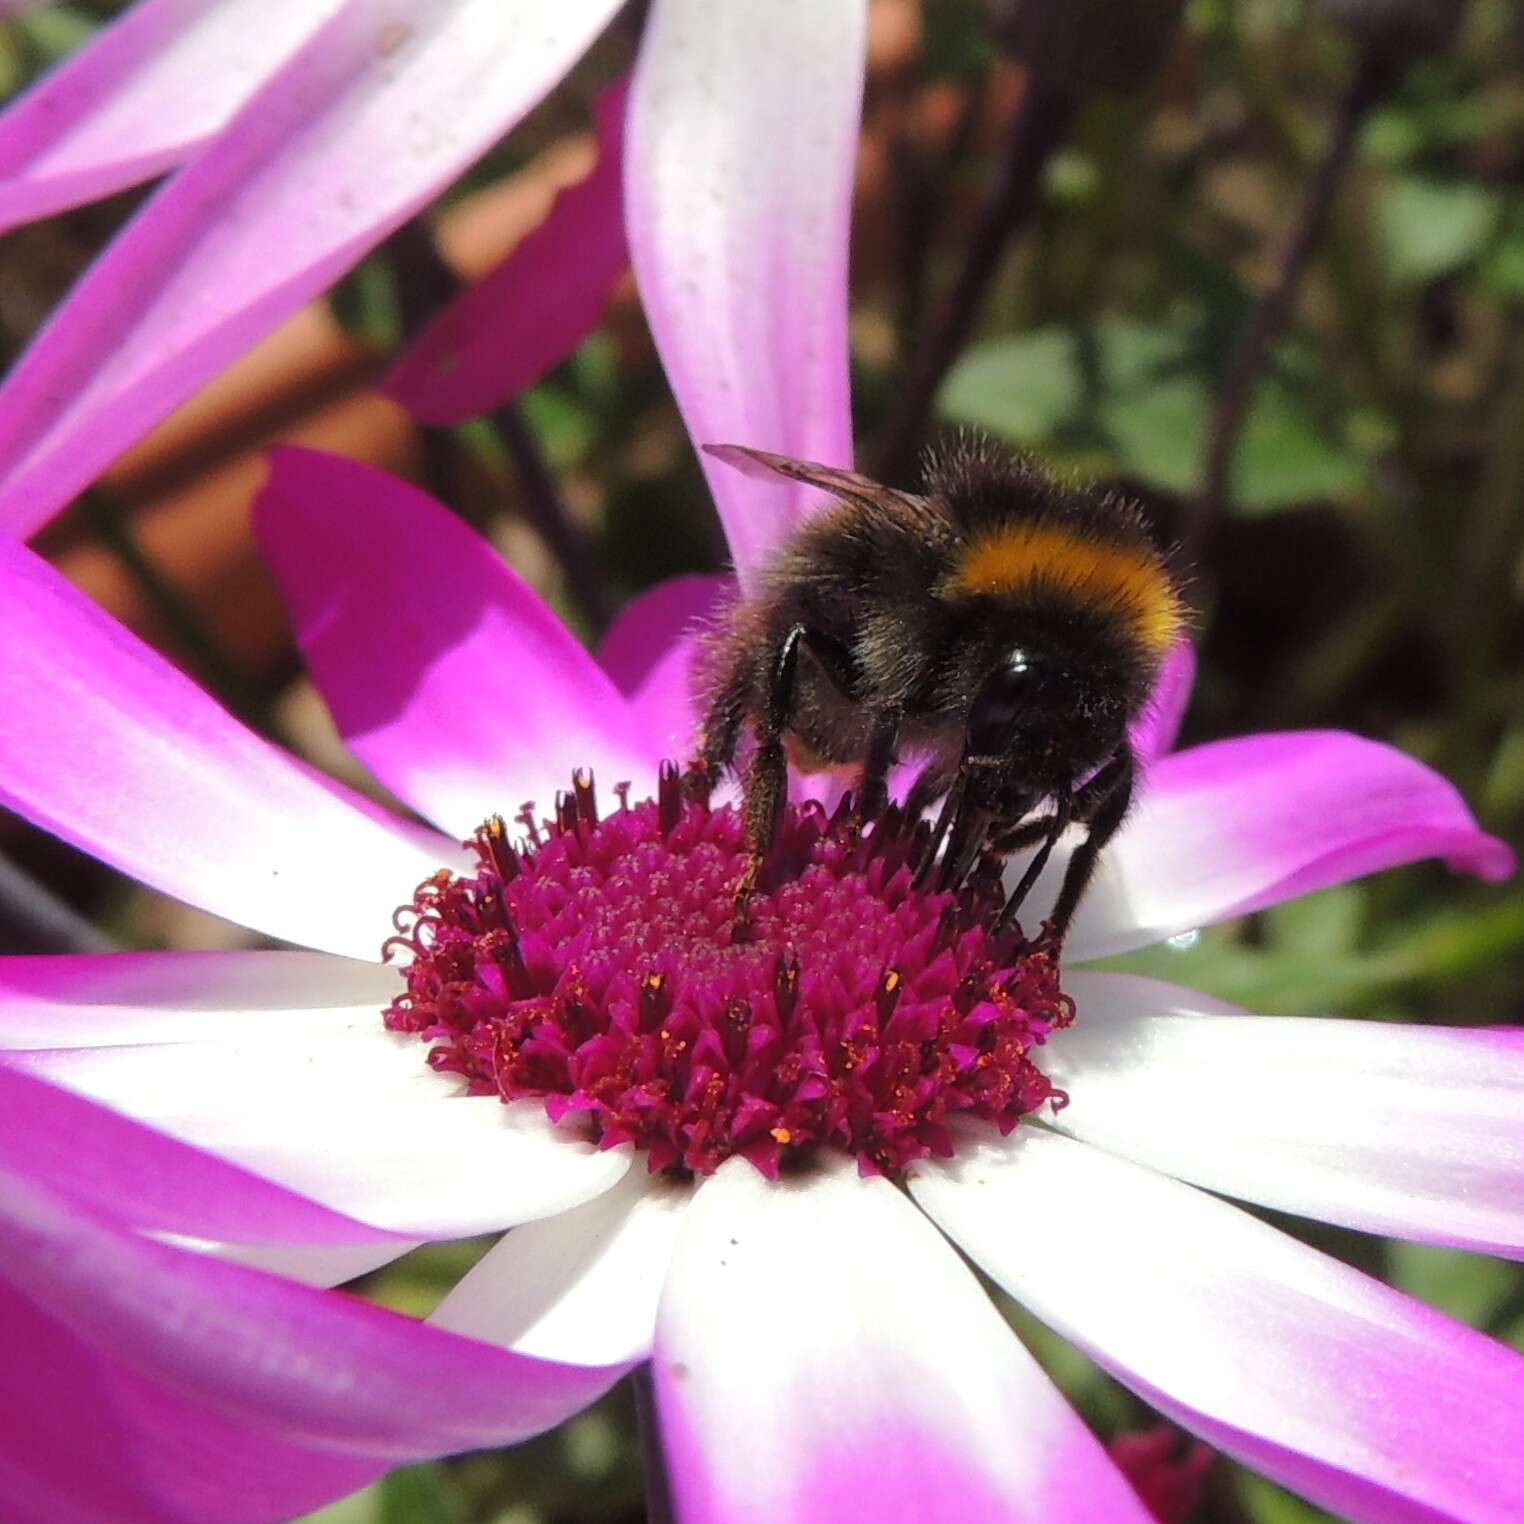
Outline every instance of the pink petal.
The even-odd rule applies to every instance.
[[[632,260],[651,330],[694,443],[738,443],[845,467],[852,457],[846,326],[847,246],[863,71],[865,0],[665,0],[649,16],[632,87],[626,151],[626,220]],[[753,481],[702,453],[701,458],[743,585],[769,549],[803,513],[812,493],[791,483]]]
[[[1133,724],[1130,737],[1135,754],[1145,766],[1172,749],[1188,706],[1196,674],[1196,660],[1193,645],[1182,638],[1171,650],[1144,714]]]
[[[621,197],[625,80],[602,93],[594,107],[600,157],[588,178],[559,194],[546,220],[523,239],[497,267],[442,310],[395,363],[380,389],[421,421],[452,425],[483,414],[538,382],[598,327],[615,287],[629,265]]]
[[[507,7],[501,0],[347,0],[342,9],[250,99],[205,151],[158,193],[77,286],[0,390],[0,529],[18,536],[31,533],[149,428],[427,202],[546,94],[617,9],[619,0],[536,0]]]
[[[692,1189],[633,1167],[623,1181],[588,1204],[509,1232],[445,1297],[428,1320],[437,1326],[538,1357],[581,1364],[605,1365],[646,1359],[651,1352],[658,1302]]]
[[[1482,832],[1454,787],[1427,767],[1387,746],[1340,732],[1287,732],[1254,736],[1203,745],[1162,757],[1152,765],[1136,810],[1110,847],[1074,924],[1068,951],[1076,961],[1120,952],[1380,870],[1429,857],[1442,857],[1451,868],[1495,882],[1513,873],[1515,859],[1508,846]],[[1051,903],[1063,864],[1054,863],[1031,893],[1034,907]]]
[[[0,230],[53,213],[154,177],[183,160],[222,126],[247,96],[338,8],[339,0],[143,0],[0,113]]]
[[[598,660],[628,699],[644,727],[649,745],[659,755],[684,762],[695,750],[699,724],[693,663],[699,645],[725,600],[733,595],[733,581],[727,578],[684,576],[667,581],[633,599],[617,616],[599,648]]]
[[[850,1161],[836,1160],[811,1175],[771,1183],[737,1159],[702,1185],[682,1227],[660,1306],[653,1366],[661,1428],[678,1517],[691,1524],[747,1519],[864,1520],[1143,1521],[1149,1517],[1096,1442],[1004,1323],[967,1269],[885,1178],[859,1179]]]
[[[1083,1140],[1206,1188],[1276,1208],[1389,1235],[1524,1258],[1524,1033],[1516,1029],[1460,1029],[1223,1013],[1191,992],[1127,975],[1073,973],[1065,981],[1082,1014],[1074,1027],[1054,1036],[1043,1056],[1043,1071],[1072,1098],[1051,1125]]]
[[[950,1164],[915,1165],[910,1192],[942,1228],[1007,1291],[1160,1410],[1228,1453],[1348,1519],[1376,1524],[1463,1519],[1473,1524],[1512,1524],[1524,1515],[1524,1357],[1301,1244],[1226,1203],[1096,1149],[1027,1127],[1008,1140],[969,1141]]]
[[[283,754],[250,733],[170,664],[118,625],[29,550],[0,541],[0,601],[10,622],[0,655],[0,801],[24,817],[169,895],[275,937],[357,957],[377,958],[394,910],[441,861],[402,832],[388,829],[312,781]]]
[[[389,1466],[443,1453],[510,1444],[562,1421],[610,1386],[621,1370],[550,1364],[450,1335],[342,1295],[322,1292],[137,1237],[98,1213],[64,1205],[35,1186],[0,1177],[0,1286],[7,1354],[0,1383],[0,1425],[0,1471],[24,1480],[29,1519],[194,1520],[198,1524],[283,1518],[347,1490]],[[105,1420],[98,1439],[83,1418],[93,1413]],[[38,1402],[40,1390],[52,1391],[58,1402]]]
[[[280,586],[306,660],[348,745],[395,794],[459,837],[496,811],[511,819],[526,799],[548,814],[577,766],[592,767],[607,800],[612,783],[629,778],[643,795],[654,783],[655,760],[629,707],[595,661],[486,543],[425,493],[382,472],[321,452],[287,447],[273,452],[271,476],[255,505],[255,536]]]
[[[0,1064],[0,1108],[6,1123],[0,1130],[0,1169],[12,1169],[71,1198],[104,1209],[141,1228],[248,1244],[393,1245],[387,1258],[406,1250],[409,1241],[343,1216],[59,1088]]]
[[[105,1349],[91,1348],[0,1279],[0,1334],[7,1356],[0,1364],[0,1491],[8,1524],[234,1524],[294,1517],[366,1483],[386,1466],[381,1460],[316,1450],[282,1435],[277,1419],[267,1417],[256,1427],[138,1374]]]

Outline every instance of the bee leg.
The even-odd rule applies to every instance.
[[[943,760],[928,763],[916,777],[907,793],[904,808],[906,818],[912,822],[921,818],[934,800],[947,794],[956,776],[955,767]]]
[[[1046,866],[1054,846],[1073,816],[1074,798],[1066,792],[1056,796],[1054,814],[1019,826],[995,840],[991,845],[999,852],[1011,852],[1041,840],[1041,846],[1028,864],[1020,880],[1006,901],[996,925],[997,932],[1004,930],[1010,925],[1029,892]]]
[[[875,720],[859,784],[857,810],[859,819],[866,822],[878,818],[888,801],[887,774],[894,761],[899,725],[899,714],[889,710]]]
[[[691,796],[706,794],[734,760],[748,706],[751,688],[751,671],[749,663],[739,659],[732,662],[717,690],[704,718],[698,759],[690,768],[684,786]]]
[[[1054,937],[1061,941],[1096,868],[1100,853],[1122,824],[1131,802],[1135,774],[1134,759],[1129,745],[1124,741],[1116,756],[1085,785],[1076,801],[1078,815],[1089,826],[1086,838],[1074,851],[1049,919]]]
[[[744,819],[748,864],[736,891],[738,914],[754,889],[765,856],[774,839],[787,792],[787,764],[782,739],[790,716],[800,645],[807,637],[807,627],[796,623],[786,631],[774,654],[770,667],[766,700],[756,726],[756,746],[746,781]]]
[[[994,812],[984,803],[971,803],[965,788],[960,796],[943,860],[939,885],[942,890],[955,889],[961,885],[986,841]]]
[[[945,794],[942,805],[934,824],[912,882],[914,888],[921,889],[927,887],[937,866],[938,853],[959,810],[966,784],[966,780],[961,772],[955,775]]]

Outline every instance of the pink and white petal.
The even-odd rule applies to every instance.
[[[1069,956],[1076,961],[1118,953],[1393,866],[1437,856],[1453,868],[1496,882],[1514,872],[1515,856],[1505,844],[1481,831],[1455,787],[1426,766],[1387,746],[1341,732],[1285,732],[1214,742],[1162,757],[1151,765],[1137,808],[1109,847],[1070,933]],[[1051,904],[1068,854],[1058,854],[1031,894],[1034,908]]]
[[[255,1426],[138,1374],[114,1358],[109,1349],[92,1348],[0,1279],[0,1334],[7,1356],[0,1364],[0,1492],[9,1524],[248,1524],[252,1520],[295,1517],[369,1481],[386,1463],[374,1459],[314,1450],[285,1436],[273,1416]]]
[[[324,289],[380,240],[423,206],[546,94],[619,9],[616,0],[349,0],[252,96],[204,151],[156,195],[78,284],[0,390],[0,530],[17,536],[33,532],[139,437],[290,313]]]
[[[511,817],[529,798],[547,815],[577,766],[590,766],[601,783],[652,778],[656,761],[626,700],[554,615],[483,540],[424,492],[375,469],[322,452],[286,447],[273,452],[271,477],[256,502],[254,523],[259,547],[281,587],[302,652],[347,744],[396,795],[459,837],[496,812]]]
[[[7,1343],[6,1370],[26,1373],[25,1385],[0,1377],[0,1401],[8,1416],[22,1417],[27,1393],[37,1414],[23,1425],[27,1454],[6,1423],[0,1466],[25,1480],[32,1518],[175,1519],[207,1524],[283,1517],[352,1488],[384,1468],[431,1456],[512,1443],[562,1421],[608,1388],[622,1371],[545,1363],[445,1333],[348,1297],[319,1291],[124,1232],[106,1216],[67,1206],[26,1183],[0,1180],[0,1286],[9,1283],[0,1312],[20,1340]],[[81,1457],[80,1413],[104,1419],[88,1446],[104,1463]],[[58,1403],[38,1403],[36,1394],[55,1364],[71,1378],[55,1387]],[[107,1498],[136,1508],[112,1513]]]
[[[220,1240],[267,1249],[297,1247],[318,1252],[367,1253],[379,1264],[412,1246],[405,1239],[331,1211],[213,1155],[207,1154],[59,1087],[0,1062],[0,1109],[6,1124],[0,1131],[0,1168],[21,1173],[68,1198],[91,1204],[138,1228],[188,1238]]]
[[[626,223],[635,275],[657,347],[694,444],[737,443],[839,466],[851,466],[852,442],[847,362],[847,249],[863,75],[865,0],[666,0],[649,15],[632,86],[626,145]],[[812,493],[794,483],[753,481],[704,453],[699,455],[744,586],[768,550],[804,513]]]
[[[249,1026],[257,1031],[285,1022],[294,1036],[312,1025],[379,1025],[378,1017],[401,987],[395,968],[317,953],[277,950],[221,950],[8,957],[0,959],[0,1049],[98,1047],[126,1044],[220,1041]]]
[[[687,1524],[776,1519],[882,1519],[1146,1521],[1147,1513],[1093,1438],[1010,1331],[966,1268],[887,1179],[860,1179],[850,1161],[833,1162],[817,1174],[771,1182],[737,1159],[702,1184],[682,1226],[659,1311],[653,1369],[661,1431],[678,1516]]]
[[[694,751],[699,724],[693,663],[701,641],[726,599],[733,597],[734,582],[729,578],[690,575],[671,579],[634,598],[617,616],[599,648],[598,659],[640,718],[650,744],[661,756],[683,761]]]
[[[1128,975],[1074,973],[1065,982],[1083,1018],[1053,1039],[1043,1055],[1043,1071],[1072,1098],[1051,1124],[1062,1132],[1209,1189],[1283,1210],[1380,1233],[1524,1259],[1524,1029],[1463,1029],[1220,1013],[1191,992]]]
[[[8,1052],[3,1063],[112,1108],[359,1221],[409,1238],[452,1238],[493,1231],[572,1208],[613,1187],[630,1167],[629,1150],[601,1151],[551,1122],[538,1102],[505,1105],[494,1096],[467,1097],[456,1080],[427,1067],[424,1045],[412,1036],[387,1033],[375,1014],[358,1026],[333,1013],[321,1028],[272,1021],[266,1029],[247,1022],[221,1041]]]
[[[233,1263],[269,1272],[311,1287],[337,1287],[384,1266],[422,1243],[418,1240],[397,1239],[390,1242],[345,1244],[247,1244],[203,1239],[188,1235],[154,1234],[161,1241]]]
[[[0,652],[0,804],[166,894],[274,937],[358,958],[377,958],[395,910],[440,863],[411,837],[366,817],[305,775],[288,757],[244,728],[172,665],[111,619],[24,546],[0,540],[0,600],[10,624]]]
[[[1301,1244],[1225,1202],[1099,1150],[1031,1127],[1005,1139],[966,1139],[955,1161],[914,1166],[910,1193],[952,1239],[1014,1297],[1158,1408],[1214,1445],[1345,1518],[1375,1524],[1463,1519],[1472,1524],[1509,1524],[1524,1516],[1524,1357]]]
[[[442,425],[457,424],[489,411],[532,386],[573,351],[598,326],[629,261],[623,223],[622,150],[627,81],[621,80],[603,92],[593,107],[600,155],[588,178],[560,193],[544,222],[528,234],[495,269],[459,295],[434,317],[392,366],[380,389],[421,421]]]
[[[1178,734],[1193,690],[1196,673],[1196,660],[1194,648],[1188,639],[1180,639],[1171,649],[1145,710],[1131,728],[1130,738],[1134,753],[1145,769],[1155,760],[1171,751]]]
[[[341,0],[142,0],[0,113],[0,231],[87,202],[154,177],[183,160],[224,125],[245,98],[337,9]]]
[[[445,1329],[541,1358],[580,1364],[614,1364],[644,1360],[651,1354],[659,1298],[693,1188],[653,1177],[637,1164],[614,1188],[584,1206],[510,1231],[443,1299],[428,1321]]]

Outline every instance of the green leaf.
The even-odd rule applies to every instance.
[[[1073,334],[1064,328],[1049,327],[975,346],[954,366],[937,397],[940,414],[952,421],[985,429],[1020,445],[1042,445],[1079,410],[1083,393]]]
[[[1521,1273],[1518,1267],[1492,1257],[1424,1244],[1394,1241],[1387,1245],[1388,1277],[1397,1288],[1467,1324],[1484,1328],[1517,1288]]]
[[[1248,1471],[1240,1471],[1237,1475],[1238,1497],[1251,1524],[1337,1524],[1333,1517],[1287,1492],[1266,1479]]]
[[[1199,491],[1214,402],[1204,356],[1198,354],[1188,330],[1111,321],[1098,329],[1104,393],[1099,410],[1101,423],[1116,449],[1120,468],[1149,485],[1183,496]],[[1348,494],[1359,486],[1365,473],[1357,455],[1328,437],[1311,407],[1273,376],[1259,385],[1238,441],[1231,476],[1231,502],[1236,509],[1254,514]]]
[[[1365,892],[1358,884],[1346,884],[1287,901],[1265,912],[1266,939],[1277,951],[1309,958],[1340,956],[1354,951],[1364,917]]]
[[[1328,438],[1309,407],[1272,380],[1261,385],[1240,437],[1232,469],[1232,506],[1246,513],[1260,513],[1308,502],[1346,497],[1359,489],[1365,478],[1363,463],[1352,451]]]
[[[296,1524],[380,1524],[381,1484],[373,1484],[302,1517]]]
[[[1155,324],[1111,316],[1082,331],[1050,327],[976,346],[952,371],[939,397],[940,412],[949,420],[979,427],[1097,473],[1124,474],[1157,489],[1184,496],[1199,490],[1214,400],[1209,373],[1216,360],[1195,316]],[[1330,437],[1310,401],[1286,381],[1273,376],[1260,384],[1238,443],[1231,482],[1234,507],[1254,514],[1350,493],[1364,481],[1363,463],[1353,450]]]
[[[1477,273],[1478,282],[1487,294],[1497,299],[1516,302],[1524,300],[1524,207],[1515,203],[1505,232],[1494,243],[1483,258]]]
[[[381,1481],[377,1524],[464,1524],[467,1517],[463,1499],[445,1470],[437,1464],[425,1464],[392,1472]]]
[[[97,22],[66,5],[53,5],[16,17],[12,23],[49,66],[82,47],[98,29]]]
[[[1099,409],[1100,420],[1117,453],[1120,469],[1149,485],[1184,496],[1199,490],[1211,405],[1204,377],[1181,375],[1108,392]]]
[[[1475,183],[1413,175],[1395,177],[1382,198],[1378,220],[1388,271],[1395,285],[1417,286],[1455,271],[1478,257],[1497,227],[1501,211],[1499,197]]]
[[[518,402],[524,421],[537,438],[548,463],[557,472],[568,470],[583,459],[597,438],[600,423],[595,414],[566,387],[546,380],[522,395]]]

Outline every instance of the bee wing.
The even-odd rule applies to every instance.
[[[926,499],[890,488],[852,471],[795,459],[745,446],[730,444],[705,444],[702,451],[754,478],[782,477],[817,487],[841,500],[891,513],[898,517],[908,514],[918,518],[927,513]]]

